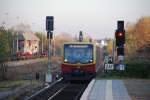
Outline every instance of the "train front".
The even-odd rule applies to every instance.
[[[63,49],[63,53],[62,74],[64,79],[69,80],[88,80],[95,76],[96,72],[96,67],[94,53],[94,45],[92,44],[85,44],[77,43],[75,44],[71,43],[69,44],[64,44]]]

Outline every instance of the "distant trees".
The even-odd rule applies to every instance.
[[[140,18],[135,24],[128,23],[128,24],[126,28],[126,50],[128,57],[130,54],[130,57],[143,58],[147,59],[150,58],[150,17],[144,17]]]
[[[70,34],[66,33],[62,33],[54,37],[53,43],[55,47],[55,49],[56,55],[60,56],[62,51],[62,46],[64,42],[70,42],[74,41],[74,39]]]
[[[105,56],[109,55],[113,55],[113,39],[109,38],[106,38],[102,40],[106,42],[105,43],[103,46],[103,50],[101,51],[103,51]]]
[[[13,55],[14,51],[13,45],[14,41],[15,40],[17,36],[17,32],[31,32],[30,26],[28,25],[22,24],[20,24],[16,26],[11,28],[12,29],[7,29],[6,31],[5,27],[1,26],[0,27],[0,63],[3,62],[10,60]]]
[[[113,54],[113,40],[111,39],[106,39],[107,43],[107,50],[108,54],[114,55]]]
[[[7,30],[6,31],[4,27],[0,27],[0,62],[3,62],[9,59],[10,59],[11,55],[11,46],[12,48],[11,42],[12,38],[10,37],[12,37],[10,32]]]
[[[55,36],[55,34],[53,34],[52,45],[51,43],[52,49],[52,54],[54,54],[54,53],[58,56],[62,55],[61,54],[62,46],[64,42],[69,42],[74,41],[72,36],[67,33],[63,33]],[[36,32],[35,34],[40,40],[40,50],[42,46],[42,41],[43,43],[43,50],[44,52],[48,52],[48,40],[46,36],[45,37],[44,33]],[[43,37],[43,42],[42,40]]]

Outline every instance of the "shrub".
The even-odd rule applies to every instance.
[[[143,60],[138,61],[140,60],[136,60],[134,61],[130,61],[126,62],[126,69],[124,75],[125,73],[128,77],[143,78],[150,78],[150,62],[144,61],[145,60],[141,61]]]

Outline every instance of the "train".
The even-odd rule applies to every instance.
[[[65,80],[88,80],[92,79],[101,68],[102,58],[103,60],[100,46],[94,43],[75,42],[70,42],[72,43],[65,43],[63,44],[62,53],[62,62],[61,66],[62,76]]]

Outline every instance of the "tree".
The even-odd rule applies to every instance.
[[[66,33],[61,33],[63,34],[59,34],[55,36],[54,35],[53,33],[53,39],[51,41],[53,54],[55,52],[57,56],[60,56],[61,54],[62,46],[64,42],[69,42],[74,41],[73,37],[70,35]],[[42,51],[47,52],[48,52],[48,40],[46,36],[42,33],[38,32],[35,33],[35,34],[40,40],[40,47],[42,47],[41,45],[42,41],[42,35],[43,37],[43,48],[44,50]]]
[[[112,54],[113,52],[113,40],[112,39],[108,39],[107,42],[107,50],[109,54],[114,55]]]
[[[62,33],[54,37],[54,41],[53,39],[55,46],[55,51],[56,49],[55,53],[56,51],[56,55],[60,56],[61,55],[62,47],[63,43],[66,42],[70,42],[74,41],[74,39],[70,34],[66,33]]]
[[[134,24],[129,23],[126,28],[127,29],[126,34],[126,42],[127,54],[130,55],[137,57],[141,57],[142,56],[146,58],[146,57],[149,53],[150,51],[147,50],[149,50],[150,38],[150,17],[143,17],[141,18]]]
[[[10,32],[6,30],[5,29],[4,27],[0,27],[0,62],[4,62],[10,59],[11,55],[11,45],[12,37],[11,39],[12,36]]]

